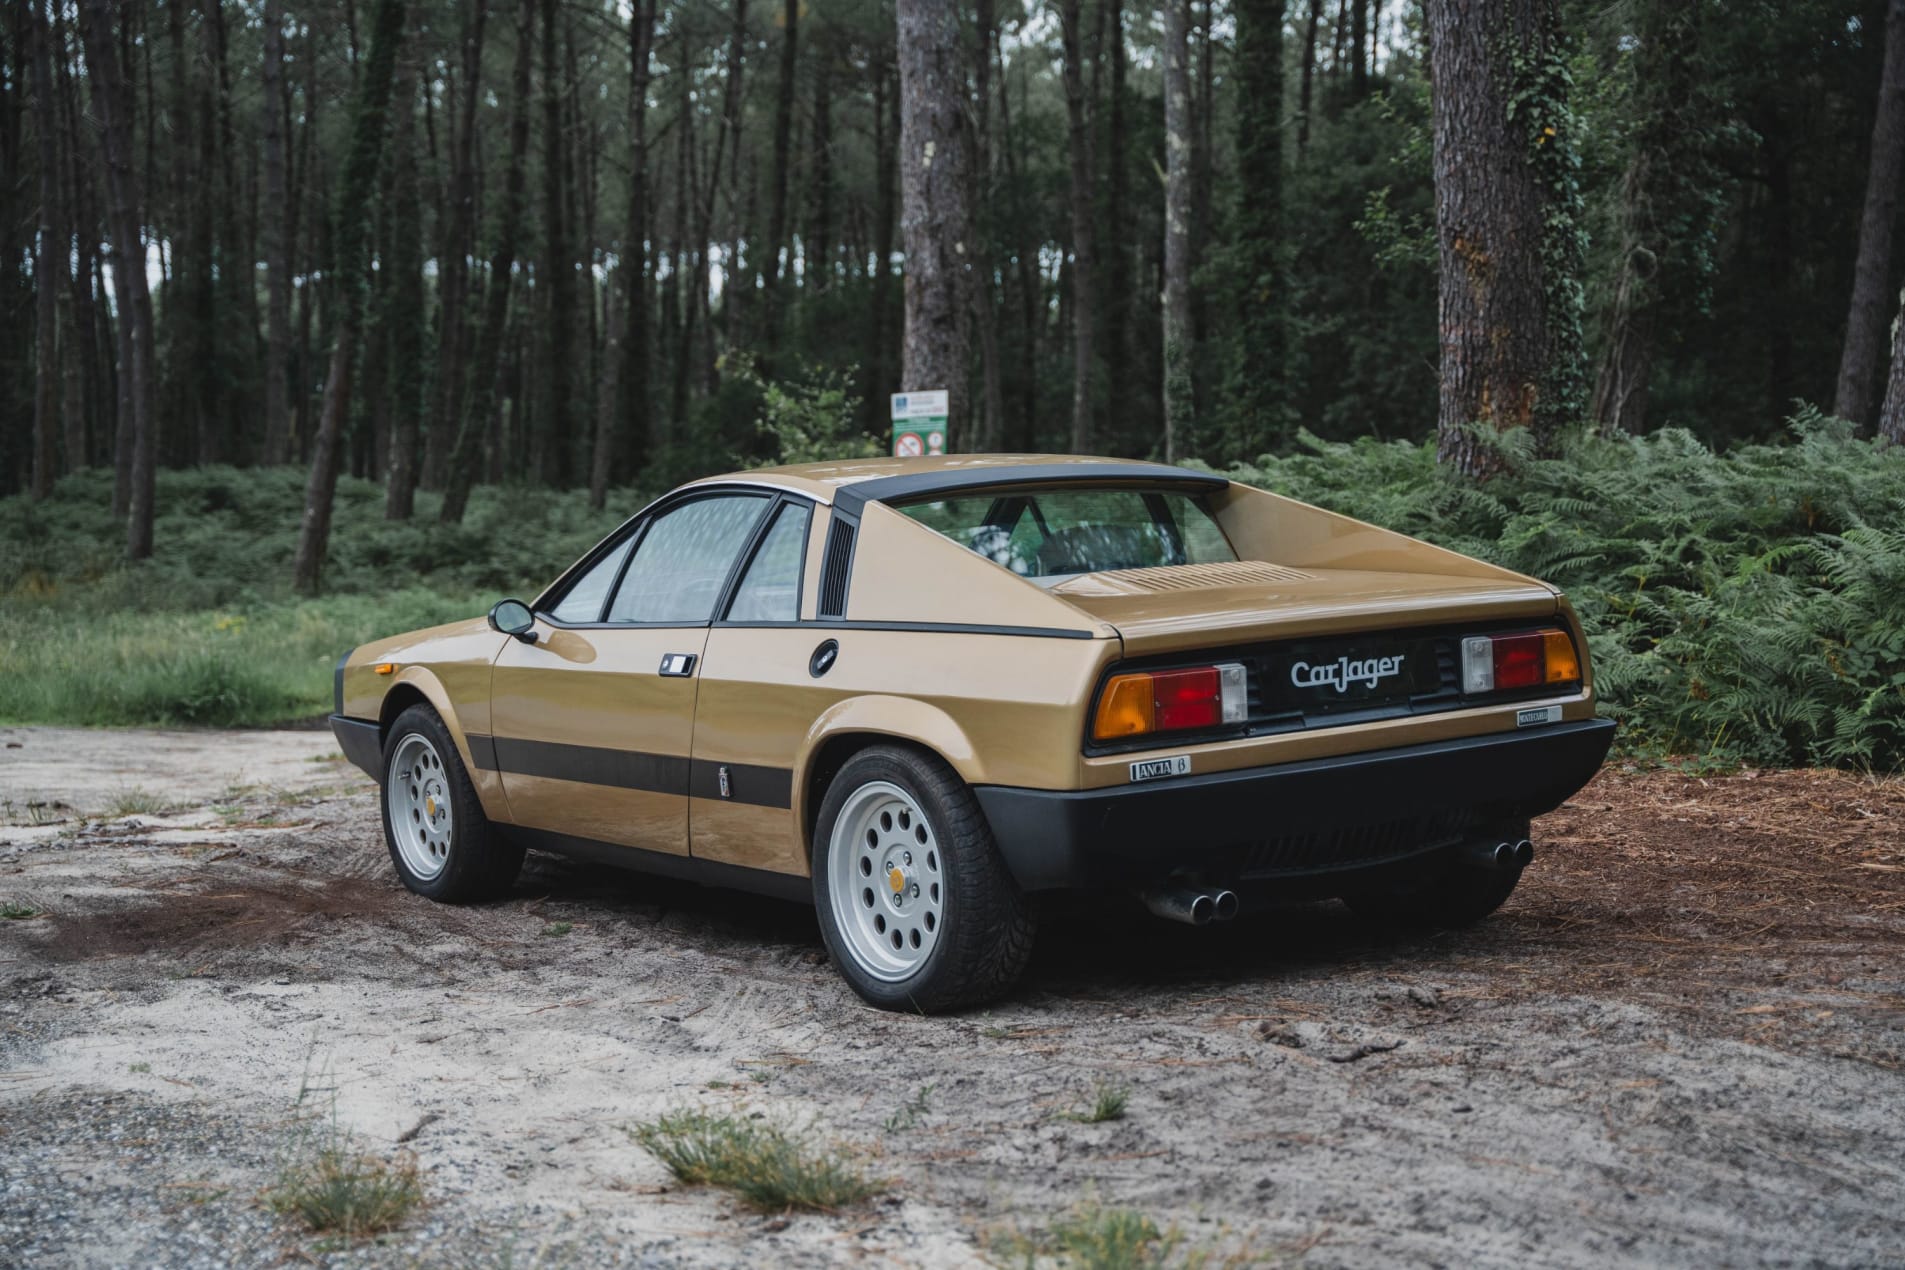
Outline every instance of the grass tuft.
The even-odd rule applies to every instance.
[[[1080,1123],[1100,1123],[1124,1119],[1127,1110],[1130,1093],[1129,1087],[1123,1085],[1100,1082],[1094,1088],[1091,1104],[1082,1110],[1072,1110],[1061,1113],[1061,1118]]]
[[[113,816],[138,816],[160,815],[172,810],[174,805],[158,795],[139,787],[120,791],[114,798],[109,809]]]
[[[1186,1249],[1176,1258],[1184,1237],[1174,1228],[1163,1232],[1150,1218],[1135,1210],[1100,1206],[1094,1203],[1081,1207],[1054,1222],[1042,1237],[1022,1232],[1005,1232],[994,1236],[992,1251],[998,1258],[1031,1267],[1055,1262],[1068,1270],[1159,1270],[1168,1265],[1199,1269],[1211,1264],[1212,1250],[1205,1248]]]
[[[881,1189],[848,1161],[766,1121],[680,1110],[629,1130],[635,1141],[667,1167],[682,1183],[727,1189],[756,1210],[774,1212],[796,1209],[827,1212],[863,1201]]]
[[[414,1159],[406,1154],[391,1162],[355,1150],[339,1134],[286,1166],[266,1199],[274,1211],[300,1219],[312,1232],[336,1234],[355,1239],[377,1234],[394,1228],[423,1201],[422,1184]]]
[[[541,937],[557,938],[569,934],[573,929],[573,923],[566,921],[559,921],[546,924],[540,932]]]
[[[40,916],[40,910],[28,905],[12,901],[0,903],[0,919],[7,920],[23,920],[30,919]]]

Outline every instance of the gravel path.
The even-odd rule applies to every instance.
[[[1542,856],[1502,915],[1465,935],[1401,936],[1324,904],[1199,931],[1162,924],[1118,901],[1056,907],[1022,991],[992,1010],[931,1020],[867,1011],[827,968],[809,912],[800,907],[535,858],[512,900],[474,909],[436,907],[399,889],[383,853],[372,790],[351,769],[301,760],[306,780],[233,791],[216,780],[276,740],[199,733],[204,784],[163,815],[55,819],[34,791],[4,785],[16,824],[0,830],[0,901],[41,915],[0,922],[0,1264],[21,1265],[653,1266],[1010,1264],[1068,1214],[1096,1204],[1134,1209],[1181,1236],[1176,1252],[1319,1265],[1895,1265],[1905,1244],[1905,957],[1905,789],[1821,773],[1764,773],[1709,780],[1612,772],[1536,829]],[[758,1216],[719,1192],[681,1187],[627,1136],[628,1126],[686,1107],[766,1117],[835,1143],[887,1187],[883,1197],[831,1215]],[[329,1242],[276,1215],[264,1199],[285,1163],[331,1132],[382,1158],[415,1158],[427,1203],[379,1241]],[[133,772],[165,736],[88,733]],[[1094,1125],[1072,1118],[1103,1087],[1129,1091],[1124,1118]]]

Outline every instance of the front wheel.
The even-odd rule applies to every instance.
[[[949,767],[934,756],[895,746],[876,746],[856,754],[831,782],[819,813],[812,873],[817,914],[832,960],[844,978],[868,1003],[887,1009],[941,1011],[994,999],[1013,986],[1028,959],[1035,929],[1031,905],[1009,873],[973,794]]]
[[[508,893],[525,858],[522,846],[505,841],[487,818],[446,725],[431,707],[419,704],[402,712],[392,726],[384,744],[383,823],[389,853],[406,888],[432,899],[457,903],[492,898]]]

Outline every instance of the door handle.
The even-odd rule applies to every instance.
[[[688,677],[692,675],[697,659],[697,655],[688,653],[666,653],[662,658],[658,674],[667,677]]]

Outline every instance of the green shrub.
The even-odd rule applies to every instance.
[[[1670,429],[1640,438],[1581,438],[1547,461],[1521,454],[1513,472],[1477,488],[1437,468],[1431,446],[1366,440],[1338,445],[1307,438],[1305,452],[1230,470],[1226,475],[1358,517],[1550,581],[1568,591],[1588,628],[1603,710],[1623,723],[1623,747],[1643,755],[1702,755],[1722,762],[1833,765],[1893,771],[1905,765],[1905,532],[1905,451],[1855,439],[1848,425],[1807,411],[1793,421],[1791,441],[1712,452],[1688,433]]]

